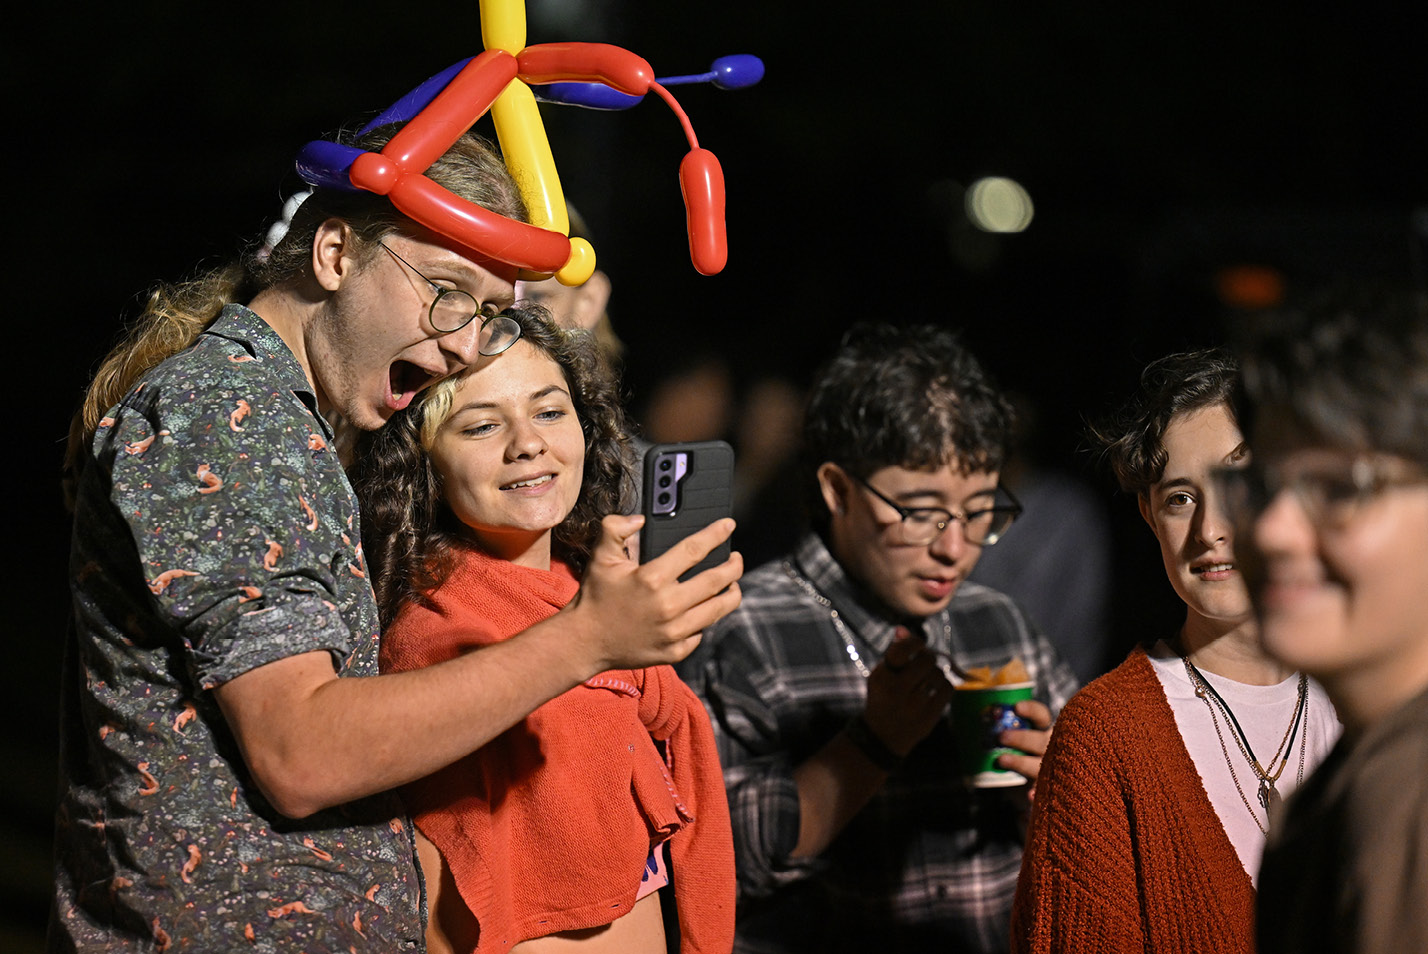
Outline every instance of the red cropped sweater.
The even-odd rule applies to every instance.
[[[639,670],[610,670],[553,699],[475,753],[402,789],[418,829],[439,849],[480,928],[477,952],[502,951],[528,938],[607,924],[630,912],[650,850],[668,839],[682,953],[727,952],[732,948],[735,892],[732,838],[722,776],[708,719],[700,702],[667,665]],[[407,606],[382,636],[382,671],[415,670],[500,641],[554,614],[574,596],[579,585],[564,564],[543,572],[469,551],[450,578],[421,605]]]

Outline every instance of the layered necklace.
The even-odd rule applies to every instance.
[[[1182,660],[1196,696],[1202,700],[1210,711],[1211,719],[1232,779],[1243,803],[1262,833],[1267,833],[1269,817],[1282,800],[1276,785],[1290,759],[1296,734],[1300,740],[1297,783],[1303,780],[1308,731],[1307,712],[1308,700],[1307,677],[1301,672],[1298,683],[1298,698],[1293,717],[1279,745],[1267,763],[1262,763],[1254,754],[1247,737],[1228,704],[1186,655],[1182,655]],[[1220,714],[1224,715],[1239,749],[1258,780],[1257,798],[1265,814],[1266,822],[1261,824],[1242,787],[1226,745],[1220,723]]]

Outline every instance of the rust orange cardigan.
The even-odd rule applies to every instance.
[[[1013,907],[1012,954],[1184,954],[1190,952],[1253,954],[1255,891],[1209,800],[1195,765],[1184,745],[1165,693],[1144,650],[1137,647],[1120,666],[1086,686],[1068,702],[1057,719],[1038,777],[1028,839]]]
[[[607,924],[630,912],[650,850],[668,839],[682,954],[725,953],[732,948],[735,894],[732,837],[722,776],[708,719],[700,702],[667,665],[638,670],[610,670],[555,698],[478,751],[401,790],[419,830],[441,851],[463,899],[481,925],[477,951],[503,951],[525,939]],[[574,596],[579,585],[565,566],[554,562],[550,571],[522,567],[472,551],[464,554],[452,576],[421,605],[407,606],[382,636],[382,671],[414,670],[502,640],[554,614]]]

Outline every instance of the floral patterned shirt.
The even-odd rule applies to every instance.
[[[290,350],[258,314],[231,304],[192,347],[151,371],[99,424],[78,489],[71,562],[74,623],[66,656],[63,690],[61,789],[56,832],[57,883],[49,946],[54,950],[325,952],[422,950],[425,904],[409,827],[393,795],[378,796],[297,820],[280,816],[257,789],[210,690],[249,670],[296,654],[326,650],[343,678],[377,674],[379,618],[361,554],[357,506],[310,385]]]

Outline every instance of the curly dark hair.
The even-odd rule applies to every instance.
[[[1310,442],[1350,452],[1384,452],[1428,465],[1428,312],[1423,295],[1380,284],[1344,283],[1311,293],[1284,310],[1264,316],[1240,344],[1245,368],[1235,402],[1247,434],[1255,434],[1258,421],[1272,410],[1276,430],[1289,429],[1296,441]]]
[[[384,626],[406,604],[439,587],[450,574],[458,551],[475,545],[444,501],[442,483],[427,453],[437,429],[450,413],[460,375],[431,386],[415,403],[394,415],[382,429],[360,435],[355,446],[349,475],[361,507],[363,547]],[[608,514],[627,511],[633,502],[632,452],[616,376],[588,333],[559,329],[544,307],[524,303],[505,310],[522,328],[521,341],[538,349],[561,366],[586,443],[582,486],[574,509],[553,531],[552,554],[582,573],[599,535],[601,519]]]
[[[1164,435],[1171,422],[1180,415],[1223,404],[1234,417],[1232,400],[1239,376],[1237,360],[1227,351],[1218,347],[1168,355],[1149,364],[1142,373],[1137,391],[1120,407],[1087,427],[1087,435],[1113,473],[1123,491],[1144,496],[1163,475],[1168,456],[1164,446]]]
[[[1013,416],[1013,409],[974,356],[963,347],[956,333],[934,325],[900,327],[883,323],[860,323],[848,331],[834,357],[821,369],[812,386],[805,416],[803,449],[810,513],[816,526],[826,525],[826,509],[817,493],[816,470],[823,462],[833,462],[854,477],[865,478],[886,465],[926,470],[951,463],[963,473],[1000,470],[1007,455]]]

